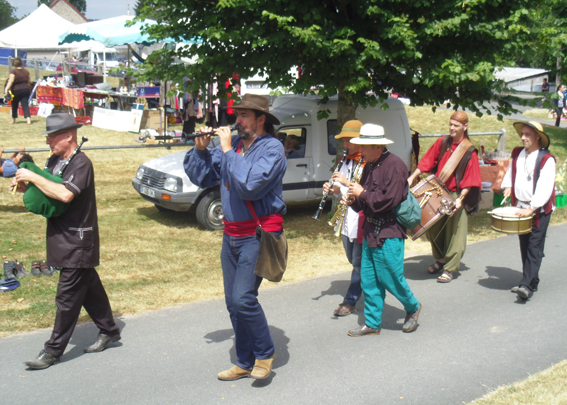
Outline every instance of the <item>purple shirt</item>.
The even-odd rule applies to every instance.
[[[360,183],[364,190],[351,206],[357,212],[362,210],[366,218],[382,219],[386,221],[381,227],[378,235],[374,236],[375,225],[365,220],[362,229],[362,234],[370,248],[381,247],[386,238],[407,238],[405,228],[396,221],[392,209],[398,205],[407,198],[408,189],[408,171],[404,162],[398,157],[387,151],[375,162],[366,164]]]

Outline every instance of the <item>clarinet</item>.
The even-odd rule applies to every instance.
[[[196,132],[191,134],[187,134],[183,133],[183,135],[184,139],[189,140],[195,139],[195,138],[208,135],[213,135],[215,134],[215,130],[211,130],[213,131],[205,132]],[[229,128],[231,132],[240,128],[240,124],[234,124]]]
[[[334,184],[334,182],[331,176],[331,180],[329,182],[330,186],[326,193],[324,193],[317,210],[315,214],[311,217],[314,219],[319,220],[323,209],[326,203],[329,194]],[[348,154],[348,150],[346,148],[333,174],[340,171],[347,154]]]

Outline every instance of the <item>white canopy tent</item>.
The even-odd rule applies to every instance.
[[[0,47],[19,49],[67,49],[70,45],[62,46],[58,44],[58,37],[65,31],[76,25],[61,17],[44,4],[41,4],[37,9],[24,19],[1,31],[0,32]]]

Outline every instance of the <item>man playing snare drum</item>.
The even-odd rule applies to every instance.
[[[546,233],[550,220],[551,214],[554,209],[556,164],[555,158],[548,150],[550,143],[549,137],[543,132],[543,127],[537,122],[531,121],[526,123],[520,122],[514,123],[514,127],[520,136],[524,147],[516,147],[512,152],[512,162],[507,171],[502,183],[505,198],[510,198],[512,205],[519,208],[516,213],[520,216],[530,216],[534,214],[533,224],[531,233],[519,235],[520,246],[523,269],[523,277],[518,286],[513,287],[511,291],[516,293],[521,299],[528,300],[537,289],[539,281],[538,275],[543,256]]]

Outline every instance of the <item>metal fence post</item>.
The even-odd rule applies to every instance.
[[[34,62],[35,80],[36,82],[39,81],[40,77],[39,72],[39,63],[37,59],[35,59]]]
[[[506,129],[502,128],[501,131],[502,132],[500,136],[499,134],[497,150],[500,151],[505,151],[506,149],[506,133],[507,133]]]
[[[8,72],[10,72],[14,69],[13,62],[14,59],[10,56],[8,58]]]

